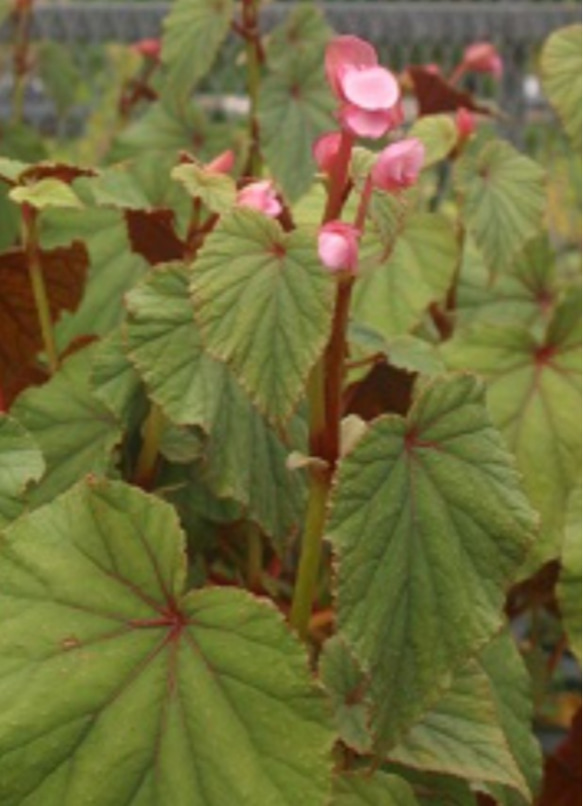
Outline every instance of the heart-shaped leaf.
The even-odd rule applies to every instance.
[[[462,214],[468,228],[475,238],[477,244],[483,252],[490,271],[494,274],[509,264],[527,241],[540,231],[545,204],[544,171],[537,163],[521,154],[508,143],[498,140],[487,142],[477,155],[472,152],[465,152],[461,159],[457,161],[454,176],[454,185],[462,200]]]
[[[0,414],[0,526],[3,526],[18,516],[23,508],[23,495],[28,484],[39,479],[44,471],[45,466],[41,451],[29,433],[14,419],[4,414]]]
[[[229,364],[260,410],[275,424],[288,420],[302,396],[309,373],[324,349],[331,326],[335,283],[318,259],[312,231],[298,229],[288,234],[277,223],[256,210],[240,209],[223,218],[206,240],[193,267],[192,284],[196,313],[205,345],[211,354]]]
[[[0,631],[0,800],[6,803],[80,803],[166,806],[208,806],[278,804],[289,802],[290,792],[307,806],[321,806],[329,789],[332,735],[322,694],[314,686],[304,651],[273,608],[243,592],[216,588],[183,594],[185,572],[184,541],[173,508],[122,483],[92,482],[80,484],[55,502],[12,526],[0,548],[0,602],[3,616]]]
[[[575,149],[581,151],[582,133],[582,25],[573,25],[558,30],[551,34],[545,43],[541,56],[540,69],[544,91],[560,117]]]
[[[248,515],[278,541],[283,541],[303,513],[304,487],[300,474],[287,471],[285,464],[288,453],[295,447],[304,448],[304,443],[285,445],[281,437],[254,408],[225,365],[214,360],[204,351],[188,291],[190,272],[182,265],[161,269],[129,294],[127,300],[129,319],[127,331],[129,356],[145,383],[151,398],[162,408],[168,419],[180,425],[198,426],[207,436],[204,453],[203,470],[208,483],[217,496],[237,499],[248,511]]]
[[[336,553],[338,588],[338,630],[370,674],[374,706],[373,723],[381,749],[395,743],[436,698],[453,671],[461,666],[499,628],[505,587],[521,563],[531,542],[536,519],[521,491],[518,476],[496,430],[492,426],[485,407],[483,386],[471,375],[436,378],[419,389],[407,419],[388,415],[375,420],[353,450],[340,463],[326,531]]]
[[[581,314],[578,294],[573,294],[558,310],[546,333],[539,338],[513,326],[500,327],[482,325],[458,335],[442,349],[445,361],[452,368],[476,371],[485,378],[488,386],[488,404],[495,424],[500,428],[517,460],[518,467],[524,478],[527,493],[542,517],[541,532],[529,560],[529,568],[533,571],[545,561],[558,556],[561,546],[567,498],[580,474],[581,436],[580,420],[581,402]]]
[[[162,63],[165,69],[165,88],[171,93],[188,98],[194,86],[212,66],[218,51],[229,30],[234,13],[234,0],[176,0],[164,22],[164,33],[162,45]]]
[[[92,392],[90,385],[91,360],[97,345],[93,344],[68,358],[53,377],[40,388],[31,388],[22,393],[13,406],[11,412],[17,420],[25,426],[42,450],[47,468],[43,478],[30,493],[30,502],[37,505],[51,500],[57,495],[71,486],[86,473],[104,474],[111,466],[111,456],[114,448],[121,438],[121,430],[118,422],[111,413]]]

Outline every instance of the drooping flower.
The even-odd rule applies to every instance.
[[[416,138],[408,138],[392,144],[379,153],[371,171],[371,177],[373,186],[389,192],[398,191],[410,187],[416,182],[425,158],[425,149],[421,141]]]
[[[334,93],[340,102],[339,119],[343,127],[355,136],[374,138],[384,135],[394,124],[393,108],[399,99],[400,92],[398,82],[390,71],[379,65],[376,52],[370,44],[354,36],[342,36],[335,39],[327,46],[325,64],[327,78]]]
[[[160,58],[161,48],[161,43],[159,39],[153,38],[146,38],[148,39],[143,39],[133,44],[132,49],[146,59],[156,62],[158,62]]]
[[[477,42],[468,46],[465,50],[463,55],[462,64],[464,72],[471,72],[488,73],[498,79],[502,76],[503,70],[503,61],[495,46],[488,42]]]
[[[209,173],[220,173],[225,174],[230,173],[233,168],[235,161],[235,156],[233,150],[226,150],[220,154],[204,166],[205,170]]]
[[[266,215],[273,218],[277,217],[282,212],[282,206],[271,181],[267,180],[261,180],[250,184],[239,190],[237,195],[236,204],[243,207],[248,207],[262,212]]]
[[[345,271],[355,273],[358,263],[358,249],[360,232],[355,226],[341,221],[333,221],[325,224],[320,228],[318,238],[318,254],[324,266],[332,272]]]

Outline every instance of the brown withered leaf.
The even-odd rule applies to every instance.
[[[492,111],[486,106],[476,102],[470,93],[460,90],[449,83],[440,75],[419,66],[410,66],[408,71],[419,106],[419,116],[455,111],[459,108],[463,107],[471,111],[491,116]]]
[[[132,250],[142,256],[152,265],[180,259],[185,255],[185,245],[176,234],[174,227],[174,214],[171,209],[140,210],[126,209],[124,213],[129,238]]]
[[[0,385],[8,404],[26,385],[42,382],[45,376],[42,370],[35,365],[35,356],[42,348],[42,338],[28,272],[25,254],[21,248],[14,248],[0,255]],[[45,283],[53,321],[57,320],[62,310],[74,311],[81,299],[84,287],[88,263],[88,255],[84,245],[76,241],[66,247],[62,247],[40,253]]]
[[[96,176],[97,172],[93,169],[62,163],[41,162],[30,166],[19,176],[19,184],[26,184],[48,178],[56,179],[66,184],[70,184],[76,179],[83,176]]]
[[[396,413],[404,416],[410,407],[412,396],[412,389],[416,374],[397,368],[385,363],[380,363],[375,365],[363,379],[348,386],[345,393],[345,414],[356,414],[368,422],[384,413]]]

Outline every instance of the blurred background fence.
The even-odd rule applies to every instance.
[[[412,64],[438,62],[446,71],[458,61],[464,46],[473,41],[488,39],[497,46],[504,60],[505,69],[502,82],[481,87],[479,78],[476,90],[484,90],[507,113],[502,125],[514,140],[543,136],[552,118],[541,94],[536,74],[538,53],[545,38],[552,30],[581,19],[581,5],[573,2],[539,2],[535,0],[454,2],[417,0],[394,2],[390,0],[340,2],[332,0],[319,4],[335,31],[363,36],[377,45],[384,62],[396,71]],[[171,4],[149,1],[70,2],[65,1],[35,4],[31,33],[32,40],[47,43],[62,68],[55,81],[68,82],[83,81],[86,89],[72,103],[59,106],[40,79],[29,83],[25,100],[25,117],[44,133],[61,135],[80,133],[86,120],[106,88],[103,51],[113,43],[128,43],[161,35],[162,22]],[[233,48],[226,47],[216,68],[199,89],[207,95],[243,93],[244,73],[235,63]],[[10,108],[11,80],[7,54],[13,32],[8,18],[0,28],[0,68],[0,122],[8,116]],[[288,1],[269,4],[262,12],[262,23],[267,31],[283,18],[292,3]]]

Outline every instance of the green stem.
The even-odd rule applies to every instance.
[[[17,16],[16,31],[14,40],[13,61],[13,72],[14,82],[11,101],[11,124],[19,124],[23,121],[24,99],[28,73],[28,58],[30,35],[30,29],[32,17],[32,1],[20,3],[14,12]]]
[[[44,278],[40,256],[38,230],[37,211],[25,203],[22,208],[22,223],[23,243],[32,291],[40,328],[44,349],[51,374],[55,373],[58,368],[58,354],[54,335],[50,305]]]
[[[260,133],[258,119],[259,92],[261,76],[261,48],[258,27],[258,5],[257,0],[242,0],[242,14],[243,30],[245,37],[245,42],[247,77],[247,88],[250,102],[249,121],[250,149],[248,164],[248,173],[252,176],[261,176],[262,160],[260,148]]]
[[[290,623],[302,639],[306,637],[311,614],[313,597],[317,582],[320,562],[323,532],[329,488],[329,481],[326,475],[313,472],[310,479],[309,498],[299,566],[294,592],[290,617]]]
[[[152,403],[147,417],[143,427],[143,439],[135,470],[135,483],[148,490],[152,485],[156,470],[159,449],[164,423],[164,416],[158,404]]]
[[[263,564],[263,549],[261,535],[257,528],[254,524],[249,523],[246,530],[247,550],[247,587],[253,591],[259,591],[261,588]]]

